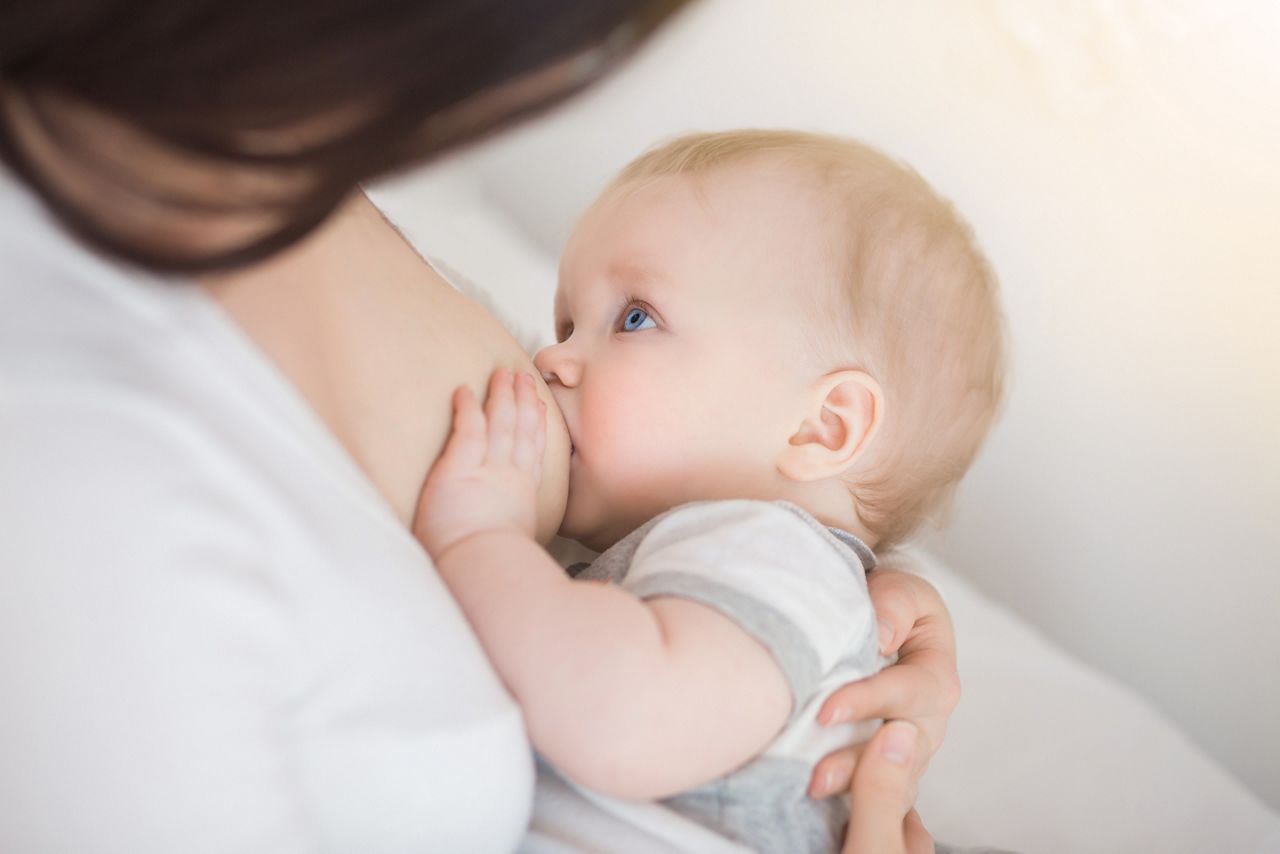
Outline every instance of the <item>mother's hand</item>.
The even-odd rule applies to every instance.
[[[917,743],[913,767],[922,771],[945,737],[947,722],[960,697],[954,632],[950,616],[935,587],[917,576],[893,569],[879,569],[868,575],[870,594],[879,623],[881,653],[899,652],[898,662],[871,677],[840,688],[830,696],[819,711],[818,722],[827,724],[866,719],[907,720],[915,725]],[[818,763],[811,778],[809,793],[814,797],[826,797],[849,789],[862,744],[833,752]]]
[[[912,807],[915,797],[915,784],[921,769],[922,758],[917,754],[918,734],[915,727],[905,721],[895,721],[881,728],[866,745],[853,775],[849,823],[843,847],[843,854],[933,854],[935,849],[931,838]]]

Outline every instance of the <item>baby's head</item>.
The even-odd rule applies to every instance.
[[[575,446],[563,533],[599,550],[653,516],[685,501],[727,498],[787,499],[883,548],[898,543],[938,510],[975,456],[998,410],[1003,379],[1003,332],[994,279],[964,222],[916,173],[866,146],[846,139],[786,131],[739,131],[683,137],[649,152],[627,166],[582,218],[564,250],[556,299],[557,342],[534,359],[560,405]]]

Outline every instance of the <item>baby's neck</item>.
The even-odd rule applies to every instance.
[[[848,487],[837,479],[829,481],[804,483],[772,484],[766,487],[757,484],[755,488],[717,490],[712,494],[686,495],[656,511],[649,509],[653,516],[690,501],[744,499],[762,501],[786,501],[803,509],[825,526],[839,529],[854,535],[869,548],[875,550],[879,539],[859,518],[851,499]],[[573,540],[583,547],[598,553],[610,547],[635,528],[629,527],[616,529],[609,537],[593,539],[586,537]],[[562,532],[562,536],[575,537],[572,533]]]
[[[808,512],[826,526],[840,529],[854,535],[870,548],[874,550],[879,539],[862,521],[858,516],[847,486],[837,479],[800,484],[776,497],[795,504]]]

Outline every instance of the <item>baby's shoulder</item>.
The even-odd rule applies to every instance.
[[[786,658],[794,654],[806,659],[805,670],[815,678],[853,651],[862,649],[874,623],[866,579],[866,566],[858,553],[817,519],[795,506],[782,501],[726,500],[683,505],[655,520],[636,545],[619,583],[640,597],[674,596],[697,600],[729,616],[770,649]]]

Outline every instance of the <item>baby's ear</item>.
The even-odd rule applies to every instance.
[[[825,375],[813,385],[809,399],[810,404],[801,424],[789,440],[788,446],[778,455],[777,468],[785,477],[806,483],[842,474],[869,445],[883,418],[883,392],[878,382],[866,372],[851,369],[838,371]]]

